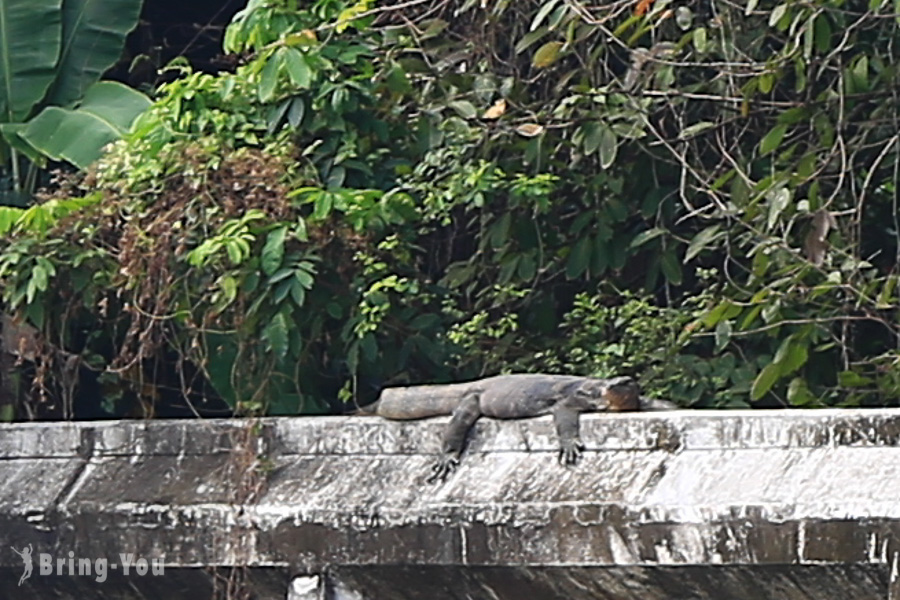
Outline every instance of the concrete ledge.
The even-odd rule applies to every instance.
[[[897,578],[900,524],[900,410],[856,410],[695,412],[583,415],[581,433],[588,450],[579,466],[566,468],[556,464],[557,443],[551,420],[481,421],[475,429],[460,469],[441,485],[425,483],[446,419],[394,423],[373,417],[332,417],[288,419],[22,424],[0,425],[0,597],[160,597],[160,588],[173,583],[201,594],[220,580],[238,580],[258,598],[286,598],[291,577],[311,575],[291,586],[291,598],[580,598],[651,599],[804,598],[900,600]],[[43,554],[64,559],[77,558],[115,562],[121,553],[162,561],[166,575],[95,578],[68,573],[41,575],[36,558]],[[35,556],[34,575],[18,588],[24,562],[13,550],[30,544]]]

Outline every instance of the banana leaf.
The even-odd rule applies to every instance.
[[[28,118],[37,104],[42,100],[55,77],[62,36],[62,0],[0,0],[0,123],[21,122]]]
[[[83,96],[88,88],[100,79],[104,72],[119,60],[128,33],[137,25],[143,0],[64,0],[62,7],[62,43],[56,70],[58,75],[45,102],[50,105],[68,106]]]
[[[116,82],[98,82],[89,89],[80,105],[75,110],[52,106],[45,108],[39,115],[30,121],[25,129],[17,132],[19,137],[41,153],[56,160],[65,160],[83,169],[99,158],[107,144],[121,138],[135,120],[150,104],[150,100],[140,92]]]

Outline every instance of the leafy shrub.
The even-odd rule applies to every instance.
[[[299,10],[291,2],[259,0],[237,16],[225,44],[247,60],[235,73],[210,76],[184,70],[78,189],[61,195],[38,228],[19,213],[0,213],[10,244],[0,255],[4,303],[41,329],[47,342],[98,369],[112,412],[151,411],[173,393],[195,407],[219,397],[239,412],[304,413],[342,410],[342,402],[367,402],[386,384],[450,380],[512,370],[635,374],[648,392],[694,406],[854,405],[893,402],[898,388],[896,306],[896,104],[881,101],[892,94],[892,51],[879,42],[897,37],[897,20],[827,2],[808,4],[607,5],[590,12],[552,0],[483,5],[469,0],[390,7],[322,0]]]

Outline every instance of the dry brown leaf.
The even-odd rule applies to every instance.
[[[525,123],[516,127],[516,132],[525,137],[534,137],[544,132],[544,127],[541,125],[533,123]]]
[[[635,8],[634,13],[637,16],[642,16],[647,13],[647,12],[652,5],[655,0],[639,0]]]
[[[505,99],[501,98],[482,114],[482,119],[489,120],[497,119],[503,115],[506,112],[507,104]]]

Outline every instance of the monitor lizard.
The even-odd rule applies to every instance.
[[[559,457],[560,464],[571,465],[577,462],[584,448],[579,436],[579,414],[583,412],[661,410],[677,408],[671,402],[642,398],[638,385],[633,378],[625,376],[603,379],[564,375],[534,374],[507,374],[461,383],[384,388],[375,406],[367,407],[365,412],[393,420],[411,420],[446,415],[452,417],[443,435],[441,456],[434,466],[428,481],[444,480],[458,466],[468,432],[481,416],[503,419],[517,419],[552,414],[560,444]]]

